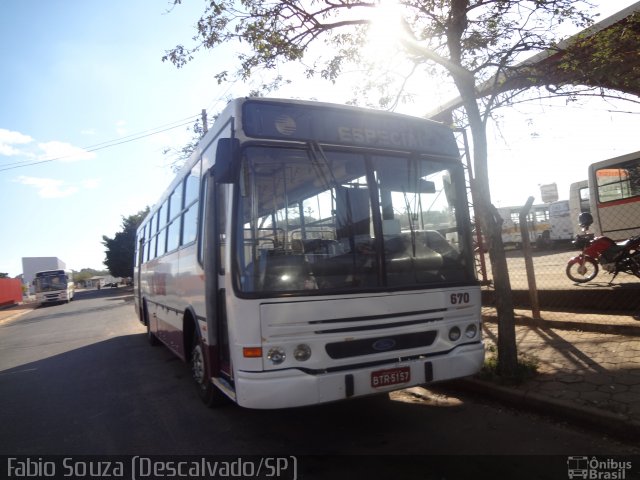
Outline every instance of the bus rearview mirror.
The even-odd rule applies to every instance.
[[[213,170],[214,174],[214,178],[217,183],[232,183],[237,179],[240,165],[239,152],[239,141],[234,138],[223,138],[218,141],[216,152],[216,162]]]

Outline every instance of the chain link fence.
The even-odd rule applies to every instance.
[[[640,318],[640,248],[635,259],[635,274],[622,272],[615,276],[607,271],[612,269],[615,251],[610,249],[596,262],[598,271],[594,277],[580,283],[569,278],[567,271],[569,260],[581,253],[581,247],[573,243],[577,236],[586,232],[577,224],[582,212],[595,212],[596,221],[587,232],[604,235],[616,241],[626,240],[640,233],[640,151],[592,164],[589,170],[590,181],[584,180],[570,184],[569,200],[545,200],[541,187],[541,195],[546,203],[534,205],[531,197],[527,203],[527,216],[519,217],[524,205],[497,208],[498,213],[503,220],[502,237],[506,253],[514,306],[518,309],[532,309],[532,292],[536,291],[540,309],[562,312],[579,312],[624,315]],[[482,233],[474,230],[473,234],[478,276],[483,285],[483,306],[491,309],[495,304],[495,293],[489,257],[482,245]],[[456,133],[466,171],[469,200],[473,198],[470,179],[473,175],[469,155],[469,146],[465,129],[456,129]],[[524,221],[527,225],[531,262],[533,266],[533,283],[528,279],[521,226]],[[577,272],[573,268],[574,278],[588,276],[588,270]],[[472,204],[470,204],[471,216],[475,218]],[[588,268],[593,272],[593,264]]]
[[[567,266],[570,259],[580,254],[581,250],[576,248],[569,242],[547,246],[532,246],[530,253],[532,259],[534,284],[529,283],[525,261],[525,249],[512,247],[506,250],[509,275],[515,308],[532,309],[532,291],[536,291],[541,310],[600,313],[624,315],[638,315],[640,311],[640,277],[626,273],[619,273],[615,278],[600,265],[597,274],[592,280],[582,283],[573,282],[566,274]],[[479,267],[479,280],[485,279],[483,290],[483,305],[492,306],[495,302],[495,292],[493,288],[491,266],[488,254],[477,253],[477,264],[480,265],[480,255],[485,255],[486,276]]]

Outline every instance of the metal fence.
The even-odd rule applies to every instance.
[[[590,188],[587,180],[571,184],[570,199],[543,204],[533,205],[533,197],[523,206],[500,208],[499,213],[503,220],[503,241],[508,244],[506,252],[511,287],[515,307],[521,309],[532,308],[532,292],[535,291],[540,309],[564,312],[581,312],[640,316],[640,277],[621,272],[615,278],[599,265],[599,271],[595,278],[585,283],[576,283],[567,276],[566,272],[568,260],[581,252],[571,241],[580,230],[577,225],[578,214],[595,208],[595,203],[590,201]],[[598,225],[594,224],[591,231],[601,232],[619,241],[640,233],[640,151],[634,153],[595,164],[593,177],[597,179],[597,197],[607,207],[598,213]],[[473,234],[477,249],[476,262],[479,280],[483,280],[483,305],[490,309],[495,303],[495,293],[492,282],[493,276],[488,254],[482,252],[482,233],[474,230]],[[464,129],[455,129],[466,172],[468,195],[470,202],[473,197],[469,178],[473,177],[469,153],[469,143]],[[525,262],[526,238],[530,239],[530,256],[535,286],[528,278]],[[524,222],[529,230],[526,234],[520,231],[520,227]],[[520,217],[523,207],[527,207],[527,215]],[[475,218],[474,206],[470,204],[471,216]]]
[[[574,312],[588,312],[627,315],[638,315],[640,311],[640,278],[622,272],[614,278],[600,267],[597,275],[593,280],[583,283],[577,283],[570,280],[566,274],[567,262],[581,252],[569,242],[562,245],[555,245],[550,248],[532,247],[531,254],[535,284],[535,289],[541,310],[548,310]],[[515,308],[532,309],[532,289],[528,279],[525,263],[525,251],[521,248],[510,248],[506,252],[511,287]],[[485,257],[487,283],[483,288],[483,305],[492,306],[496,300],[492,282],[493,277],[487,253]],[[478,277],[482,277],[481,271]]]

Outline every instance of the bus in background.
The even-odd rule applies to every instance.
[[[74,297],[75,287],[71,270],[54,269],[56,270],[51,270],[36,272],[33,282],[36,298],[36,302],[40,304],[66,302],[72,301]]]
[[[591,211],[594,221],[592,231],[597,235],[607,236],[616,241],[625,240],[632,236],[640,233],[640,152],[636,152],[595,163],[589,166],[589,180]]]
[[[573,233],[574,237],[579,234],[583,233],[581,228],[578,223],[578,217],[582,212],[591,213],[589,188],[589,184],[587,180],[582,180],[584,181],[575,182],[570,185],[569,201],[570,215],[572,223]]]
[[[532,245],[543,246],[541,242],[548,240],[551,228],[549,210],[549,204],[537,204],[532,206],[527,218],[528,225],[529,239]],[[503,221],[502,228],[502,240],[505,247],[513,247],[517,249],[521,248],[522,244],[522,237],[519,217],[522,206],[498,207],[498,212]]]
[[[550,228],[548,238],[550,247],[556,247],[565,244],[569,244],[575,236],[574,231],[573,224],[578,222],[572,220],[571,213],[570,204],[569,200],[559,200],[549,204],[549,220]]]
[[[333,104],[245,97],[230,102],[137,231],[137,248],[134,282],[135,308],[152,344],[163,343],[189,365],[200,396],[209,407],[231,399],[241,406],[260,409],[295,407],[336,401],[471,375],[480,370],[485,352],[481,336],[480,289],[476,278],[463,166],[453,132],[442,124],[414,117]],[[456,238],[454,246],[446,238]]]

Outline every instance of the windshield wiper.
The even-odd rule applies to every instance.
[[[333,187],[337,186],[337,181],[329,165],[329,162],[320,144],[316,141],[309,141],[308,143],[309,151],[311,155],[312,165],[314,169],[323,182],[325,187],[330,189]],[[333,199],[335,200],[335,197],[332,192]]]

